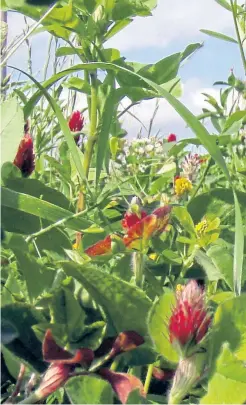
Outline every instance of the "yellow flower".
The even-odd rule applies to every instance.
[[[202,221],[198,223],[195,227],[196,232],[199,237],[203,235],[206,231],[208,227],[208,221],[205,219],[202,220]]]
[[[185,193],[190,191],[192,188],[192,184],[189,179],[188,179],[184,177],[179,177],[175,179],[175,183],[174,190],[175,188],[175,193],[177,196],[181,196]]]
[[[182,284],[177,284],[176,288],[176,292],[178,293],[184,290],[185,286],[181,285]]]

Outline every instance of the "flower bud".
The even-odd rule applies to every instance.
[[[29,134],[25,134],[23,138],[20,143],[18,150],[13,163],[16,166],[20,169],[23,176],[23,177],[27,177],[31,175],[35,168],[35,156],[33,152],[33,142],[32,138]]]

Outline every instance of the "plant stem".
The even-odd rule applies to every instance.
[[[45,398],[41,398],[40,395],[39,395],[35,392],[33,393],[28,397],[23,400],[24,401],[19,402],[19,404],[34,404],[40,401]]]
[[[190,199],[189,202],[196,196],[200,188],[204,183],[205,178],[211,166],[211,158],[210,158],[205,169],[201,178]]]
[[[2,67],[7,61],[26,40],[37,28],[42,21],[47,17],[56,6],[57,2],[56,1],[48,11],[41,17],[39,21],[37,21],[29,31],[24,36],[12,49],[3,60],[0,65]]]
[[[133,255],[133,267],[135,276],[136,286],[139,286],[137,287],[141,288],[143,287],[144,275],[144,261],[143,254],[139,252],[134,252]]]
[[[68,221],[79,217],[82,216],[88,212],[98,206],[97,205],[96,203],[94,206],[89,209],[84,210],[70,216],[62,219],[52,224],[47,227],[42,229],[39,231],[35,233],[34,233],[26,238],[26,242],[28,243],[29,242],[33,239],[51,230],[52,229],[65,224]]]
[[[233,0],[230,0],[232,11],[234,23],[235,28],[238,42],[240,52],[245,74],[246,76],[246,58],[244,52],[240,34],[238,26],[237,17],[237,1],[233,2]]]
[[[87,179],[88,177],[89,172],[93,151],[94,145],[96,140],[97,118],[97,96],[96,73],[92,73],[94,74],[91,74],[91,104],[90,125],[90,133],[88,139],[87,145],[84,158],[84,165],[85,175]]]
[[[155,364],[150,364],[148,367],[148,369],[145,381],[144,388],[144,392],[147,394],[149,390],[150,385],[153,371],[154,365]]]

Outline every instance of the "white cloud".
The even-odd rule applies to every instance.
[[[230,12],[221,7],[213,0],[159,0],[157,8],[153,12],[153,16],[143,18],[139,17],[132,23],[108,42],[108,46],[117,47],[123,51],[151,47],[165,47],[173,41],[182,39],[202,40],[206,39],[204,35],[198,31],[201,29],[208,29],[218,31],[222,31],[230,35],[233,30],[233,24]]]
[[[192,136],[191,130],[187,129],[184,121],[170,104],[165,99],[159,99],[159,108],[154,120],[152,131],[153,135],[159,131],[162,136],[166,137],[170,132],[174,132],[180,138]],[[219,94],[219,90],[212,88],[204,88],[201,81],[197,78],[192,78],[183,83],[183,94],[180,100],[193,114],[197,115],[201,113],[203,107],[208,107],[208,105],[205,101],[205,97],[200,93],[206,93],[210,94],[218,100]],[[133,107],[130,111],[148,128],[152,116],[155,108],[156,100],[147,100],[138,105]],[[141,128],[141,124],[133,117],[126,113],[123,117],[122,121],[123,123],[123,127],[127,130],[130,137],[132,138],[137,135]],[[143,131],[143,135],[146,135],[144,128]],[[124,106],[128,105],[125,101]]]

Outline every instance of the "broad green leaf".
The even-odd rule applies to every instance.
[[[181,53],[177,53],[164,58],[151,66],[147,65],[138,71],[138,75],[140,75],[147,78],[160,85],[169,81],[175,78],[178,72],[179,66],[180,65]]]
[[[106,381],[96,376],[91,376],[85,375],[71,378],[69,380],[65,385],[65,390],[72,404],[77,404],[113,404],[113,392],[110,384]]]
[[[68,80],[66,83],[63,83],[63,86],[68,88],[74,90],[81,92],[81,93],[90,94],[90,85],[84,80],[80,78],[74,77],[73,77],[69,79]]]
[[[166,359],[172,363],[177,363],[179,358],[178,354],[170,343],[168,326],[170,317],[171,317],[173,307],[175,304],[175,296],[173,293],[165,292],[153,306],[150,312],[148,321],[149,333],[154,343],[156,350],[160,354]]]
[[[201,250],[200,250],[195,253],[195,257],[194,258],[196,262],[200,265],[205,272],[209,281],[217,281],[224,278],[220,271],[215,265],[209,256]]]
[[[24,121],[23,112],[21,108],[18,103],[17,98],[13,97],[3,102],[1,108],[1,163],[2,164],[9,161],[12,162],[14,161],[21,139],[24,133]]]
[[[220,39],[225,41],[234,43],[238,44],[238,41],[235,39],[231,37],[221,33],[213,31],[203,29],[199,30],[203,33],[215,38]]]
[[[56,222],[61,220],[65,218],[71,218],[66,223],[66,227],[79,231],[87,228],[92,224],[87,220],[80,218],[72,218],[74,214],[66,210],[48,202],[25,194],[15,192],[9,189],[4,187],[2,190],[2,206],[14,209],[23,212],[31,214],[40,218],[46,219],[52,222]]]
[[[151,302],[142,290],[118,278],[107,273],[92,265],[80,265],[63,261],[62,266],[67,275],[73,277],[82,284],[97,303],[103,307],[108,319],[117,333],[127,330],[134,330],[144,336],[147,332],[146,317],[151,306]]]
[[[31,304],[40,294],[47,292],[52,284],[55,274],[55,272],[46,268],[47,267],[43,265],[32,255],[15,248],[13,250],[15,254],[20,272],[22,273],[26,282],[28,294],[30,299]]]
[[[83,48],[81,47],[76,47],[75,49],[71,47],[61,46],[56,51],[56,56],[59,57],[65,56],[76,55],[78,53],[83,53]]]
[[[77,300],[72,292],[67,288],[61,288],[59,291],[55,292],[51,300],[50,309],[52,316],[53,323],[64,324],[65,326],[65,332],[68,338],[68,343],[74,343],[81,339],[83,332],[86,315],[84,311]]]
[[[233,353],[229,350],[228,344],[224,344],[222,348],[221,352],[216,362],[216,368],[214,373],[208,383],[207,394],[201,398],[200,404],[243,404],[245,400],[246,392],[246,370],[243,361],[239,361]]]
[[[209,353],[210,355],[210,360],[213,364],[224,342],[228,342],[231,350],[239,360],[245,360],[246,356],[246,313],[245,309],[246,305],[246,294],[242,294],[241,296],[226,300],[219,305],[214,315],[213,323],[210,335],[209,343],[210,347]]]
[[[174,207],[172,211],[172,212],[179,222],[186,232],[187,231],[190,235],[194,235],[195,233],[195,229],[193,221],[191,216],[187,210],[187,208],[185,207],[180,206],[178,207]]]
[[[215,246],[212,246],[208,249],[207,254],[208,255],[219,272],[223,277],[227,283],[229,287],[233,290],[233,255],[231,251],[225,246],[217,245],[213,245]]]
[[[32,330],[32,326],[41,322],[44,322],[44,318],[40,310],[38,310],[31,306],[26,304],[20,303],[14,303],[2,307],[1,312],[2,319],[5,319],[14,324],[18,332],[19,336],[11,343],[6,345],[7,349],[8,349],[18,357],[21,358],[24,363],[27,362],[32,366],[39,372],[44,372],[47,366],[43,360],[42,352],[41,348],[41,344],[37,338]]]

